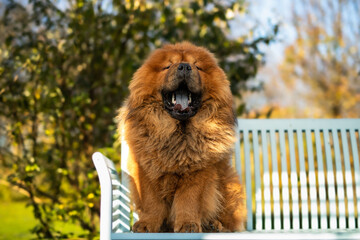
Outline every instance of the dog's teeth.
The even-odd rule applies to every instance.
[[[175,106],[176,102],[175,95],[173,92],[172,97],[172,102]]]
[[[192,93],[189,93],[188,100],[189,105],[192,101],[191,94]]]

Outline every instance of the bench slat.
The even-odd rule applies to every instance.
[[[263,156],[263,171],[264,197],[264,205],[265,225],[265,230],[270,230],[272,226],[271,225],[271,204],[270,177],[269,164],[267,136],[266,130],[262,130],[261,133],[262,150]]]
[[[351,147],[353,159],[354,173],[354,178],[355,192],[357,200],[355,204],[356,204],[357,208],[357,222],[359,228],[360,226],[360,176],[359,157],[357,141],[355,133],[355,130],[350,130]],[[359,139],[359,143],[360,141],[360,132],[358,129]]]
[[[317,215],[318,211],[317,206],[317,193],[316,186],[317,184],[315,170],[314,162],[313,147],[313,143],[312,139],[311,132],[308,128],[305,132],[306,141],[307,155],[308,168],[309,188],[310,207],[311,215],[311,228],[313,229],[317,229],[318,227],[318,219]]]
[[[245,171],[246,187],[246,191],[247,193],[251,192],[252,194],[252,182],[251,173],[252,169],[250,159],[250,150],[249,135],[248,131],[244,131],[243,134],[244,147],[245,161]],[[253,215],[252,198],[248,198],[246,202],[247,208],[248,209],[247,216],[247,228],[250,229],[254,229],[253,226]]]
[[[303,142],[303,136],[302,129],[298,129],[296,132],[297,136],[298,149],[299,159],[300,181],[300,189],[301,209],[301,217],[302,229],[309,229],[308,208],[308,200],[307,183],[307,179],[305,165],[304,151]]]
[[[350,165],[350,159],[348,141],[346,130],[342,129],[341,132],[341,140],[343,152],[343,157],[344,167],[346,191],[347,204],[348,228],[355,228],[355,212],[353,188],[352,184],[353,182],[351,170]]]
[[[275,132],[274,130],[270,130],[270,139],[271,157],[272,169],[271,173],[272,187],[273,208],[274,220],[274,229],[281,229],[281,222],[280,201],[280,193],[279,176],[277,160],[277,148],[276,143]]]
[[[259,151],[259,146],[258,131],[254,131],[252,132],[253,142],[254,161],[254,165],[255,185],[255,191],[256,215],[256,224],[255,229],[261,230],[262,228],[262,198],[261,183],[261,179]]]
[[[236,137],[234,153],[235,154],[234,159],[235,169],[239,175],[239,178],[243,184],[242,177],[242,169],[241,165],[242,163],[241,159],[240,146],[240,136],[239,132],[240,132],[238,128],[237,127],[236,136]]]
[[[291,178],[291,191],[292,205],[293,225],[293,229],[300,229],[300,219],[299,204],[298,183],[298,177],[297,170],[295,153],[294,136],[293,131],[289,131],[288,133],[289,143],[290,160]]]
[[[332,133],[334,149],[335,161],[336,173],[335,177],[337,193],[338,204],[339,218],[339,228],[342,229],[342,228],[346,228],[346,224],[345,203],[345,193],[344,189],[345,189],[343,178],[342,169],[342,165],[340,149],[338,132],[337,129],[332,128]]]
[[[289,188],[288,175],[287,160],[286,151],[285,140],[286,142],[285,135],[285,131],[280,129],[279,134],[280,153],[281,169],[281,186],[282,206],[282,210],[283,220],[282,218],[283,225],[283,229],[288,230],[290,229],[290,205]]]
[[[325,170],[323,164],[323,159],[324,161],[323,155],[321,139],[319,128],[314,131],[315,135],[315,142],[317,161],[317,167],[318,171],[317,172],[318,175],[319,195],[320,219],[320,227],[321,229],[325,229],[328,227],[327,220],[326,198],[326,192],[325,185],[326,187],[325,176]]]
[[[324,142],[325,146],[326,162],[326,172],[328,189],[329,207],[330,227],[331,228],[337,228],[337,219],[336,212],[337,206],[336,206],[335,185],[335,179],[333,169],[331,146],[329,134],[329,131],[324,131]]]

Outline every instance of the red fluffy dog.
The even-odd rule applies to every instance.
[[[130,95],[118,117],[120,119],[119,128],[123,129],[125,138],[130,148],[129,170],[131,174],[131,192],[140,220],[133,225],[133,232],[155,232],[168,231],[181,232],[238,231],[243,229],[246,217],[245,194],[237,176],[230,164],[235,133],[234,129],[236,122],[232,107],[233,101],[227,78],[223,71],[218,65],[213,55],[203,48],[185,42],[178,44],[165,46],[155,51],[135,74],[130,85]]]

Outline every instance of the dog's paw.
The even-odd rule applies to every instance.
[[[138,221],[132,226],[132,231],[135,233],[145,233],[154,232],[158,232],[160,231],[160,227],[159,224],[149,223],[151,222],[141,221],[142,220]]]
[[[209,223],[209,224],[208,228],[209,232],[220,232],[224,231],[223,225],[219,221],[215,220],[215,221]]]
[[[184,233],[196,233],[201,232],[201,228],[200,228],[199,224],[192,222],[185,222],[187,223],[178,224],[174,229],[175,232]]]

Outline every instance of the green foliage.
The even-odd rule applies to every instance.
[[[219,64],[225,69],[232,84],[233,93],[239,96],[246,80],[255,75],[260,62],[261,53],[258,48],[259,44],[272,42],[275,33],[257,39],[247,40],[243,37],[236,40],[229,39],[229,22],[232,17],[232,13],[245,12],[246,6],[243,1],[231,1],[225,4],[220,1],[205,0],[201,1],[137,1],[133,0],[121,1],[106,1],[110,4],[106,6],[101,1],[85,0],[59,1],[64,5],[61,9],[51,0],[30,0],[25,7],[20,1],[9,0],[4,5],[4,11],[0,26],[0,161],[5,167],[9,181],[27,192],[29,196],[29,204],[38,223],[32,231],[39,237],[51,238],[66,237],[54,223],[56,221],[73,221],[81,226],[90,237],[97,234],[100,192],[96,173],[90,156],[95,150],[105,149],[115,161],[119,161],[119,151],[113,149],[115,127],[114,118],[119,107],[127,94],[127,86],[135,70],[139,67],[150,51],[168,42],[173,43],[184,40],[188,40],[196,44],[205,46],[219,58]]]

